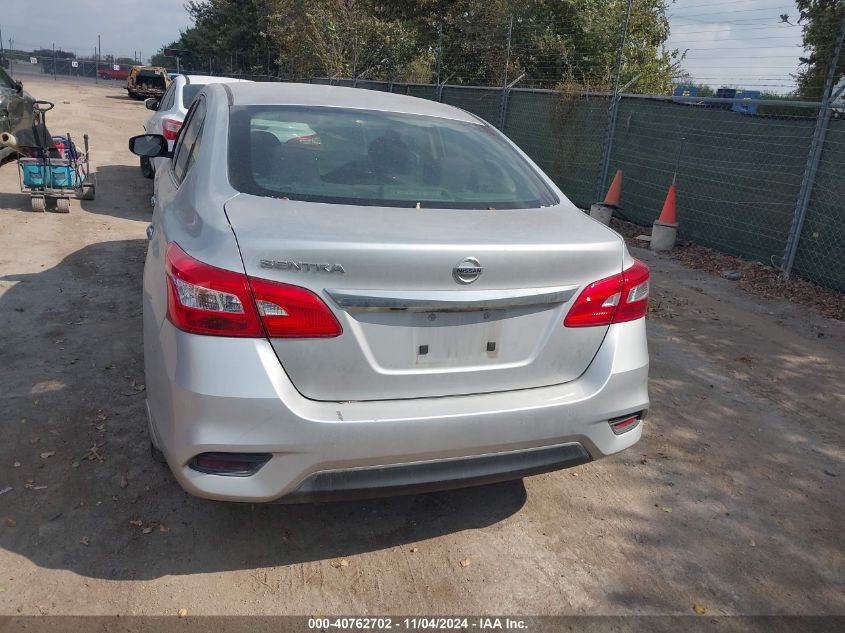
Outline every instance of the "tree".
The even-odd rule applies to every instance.
[[[441,79],[454,83],[497,85],[525,74],[525,85],[552,87],[566,83],[584,88],[610,85],[626,0],[369,0],[190,0],[186,6],[194,24],[169,46],[187,51],[181,61],[182,68],[223,70],[230,72],[270,73],[293,78],[320,76],[423,82],[434,82],[439,61]],[[680,54],[662,49],[669,32],[663,0],[635,0],[622,73],[623,82],[639,76],[635,89],[664,92],[669,90]],[[174,62],[157,55],[153,61],[172,67]],[[512,16],[511,48],[508,56],[507,33]]]
[[[804,68],[798,74],[799,94],[806,99],[818,100],[822,98],[825,79],[833,57],[834,48],[845,14],[845,3],[841,0],[795,0],[800,16],[798,22],[803,24],[803,44],[809,54],[799,59]],[[845,73],[845,50],[840,55],[834,78],[834,85]]]

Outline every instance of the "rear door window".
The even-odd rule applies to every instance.
[[[166,92],[161,101],[159,108],[160,111],[168,111],[173,107],[175,94],[175,85],[171,85]]]
[[[204,86],[204,84],[186,84],[182,89],[182,102],[184,107],[188,108]]]
[[[200,148],[202,128],[204,124],[206,109],[205,99],[200,99],[188,113],[185,126],[182,130],[174,150],[173,167],[173,176],[179,184],[183,181],[196,159]]]

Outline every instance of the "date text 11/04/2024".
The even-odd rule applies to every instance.
[[[338,617],[334,618],[309,618],[307,627],[311,630],[374,630],[378,631],[387,630],[467,630],[471,629],[486,630],[527,630],[527,624],[525,620],[506,617],[482,617],[476,618],[454,617],[412,617],[399,619],[387,617]]]

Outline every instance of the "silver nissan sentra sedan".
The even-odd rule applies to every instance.
[[[156,173],[154,207],[143,284],[143,313],[147,403],[153,456],[165,461],[189,493],[212,499],[251,502],[326,500],[409,493],[501,481],[573,466],[623,450],[639,440],[648,405],[646,323],[649,269],[629,254],[620,236],[579,211],[535,164],[497,130],[471,114],[440,103],[374,91],[314,85],[243,83],[208,85],[194,101],[171,155],[164,137],[146,134],[129,140],[135,154],[172,159]]]

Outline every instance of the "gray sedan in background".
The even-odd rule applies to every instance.
[[[171,159],[156,172],[154,209],[143,286],[146,393],[153,454],[166,462],[187,492],[212,499],[255,502],[321,500],[408,493],[506,480],[580,464],[625,449],[639,440],[647,407],[648,354],[645,329],[649,268],[630,256],[620,236],[577,210],[531,160],[493,127],[467,112],[436,102],[352,88],[289,84],[208,84],[196,97],[171,153],[163,136],[145,135],[130,139],[130,150],[143,157]]]

